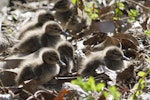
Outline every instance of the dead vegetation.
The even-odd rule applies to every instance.
[[[12,0],[11,4],[6,9],[2,9],[0,27],[1,25],[0,44],[1,61],[0,78],[0,99],[5,100],[72,100],[76,100],[80,99],[89,100],[106,100],[106,98],[117,100],[127,99],[132,100],[149,100],[150,86],[149,87],[150,77],[150,12],[150,0],[128,0],[124,1],[120,0],[70,0],[71,4],[73,2],[74,8],[69,8],[69,10],[72,9],[71,15],[65,15],[64,19],[65,18],[69,17],[66,22],[60,20],[63,30],[68,32],[66,39],[72,44],[74,48],[72,60],[73,66],[72,72],[64,75],[59,75],[55,77],[44,85],[40,85],[33,79],[25,81],[23,84],[18,86],[15,81],[15,78],[19,72],[17,67],[21,61],[32,57],[29,56],[16,58],[14,58],[13,55],[18,55],[18,53],[11,52],[14,45],[22,41],[16,38],[20,29],[35,18],[35,13],[40,9],[44,9],[49,12],[53,10],[53,3],[55,3],[62,0],[43,0],[39,1],[33,0],[16,0]],[[108,69],[104,72],[100,72],[94,76],[94,81],[91,77],[89,78],[79,78],[78,70],[82,67],[82,62],[86,57],[94,52],[101,51],[110,46],[116,46],[120,48],[123,52],[125,56],[130,59],[124,63],[126,63],[126,67],[120,71],[113,71]],[[59,19],[60,16],[56,15]],[[58,6],[58,11],[60,10]],[[70,59],[72,58],[66,57]],[[101,83],[101,85],[97,85]],[[90,86],[93,85],[94,87]]]

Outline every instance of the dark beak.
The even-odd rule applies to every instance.
[[[124,56],[123,55],[122,60],[126,60],[129,61],[130,59],[128,57]]]
[[[58,64],[61,66],[66,66],[66,64],[61,60],[59,60]]]
[[[54,7],[50,9],[50,11],[54,11],[55,9],[55,7]]]
[[[65,36],[68,36],[70,34],[68,32],[62,31],[61,34]]]

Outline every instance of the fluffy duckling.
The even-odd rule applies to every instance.
[[[65,38],[62,38],[61,35],[62,34],[66,33],[62,30],[62,28],[57,22],[53,21],[49,21],[47,22],[43,25],[43,29],[39,29],[32,31],[31,31],[17,44],[13,47],[13,51],[15,52],[19,52],[25,54],[29,54],[34,52],[38,50],[42,47],[46,47],[50,46],[51,47],[55,47],[57,43],[61,40],[65,40]]]
[[[63,36],[66,36],[68,34],[64,31],[63,30],[60,24],[56,22],[52,21],[50,22],[46,22],[48,23],[44,24],[45,34],[44,33],[41,37],[41,42],[42,46],[47,47],[47,46],[56,47],[56,44],[61,41],[65,40],[67,39]]]
[[[59,75],[61,76],[62,75],[66,75],[72,72],[73,66],[74,52],[74,48],[71,43],[67,41],[65,41],[58,43],[58,44],[56,48],[60,54],[61,60],[62,61],[66,64],[64,65],[60,65],[60,71]]]
[[[83,63],[83,65],[81,69],[79,70],[79,74],[83,75],[84,76],[92,76],[96,75],[96,74],[95,70],[100,66],[105,66],[110,69],[113,70],[119,70],[123,68],[124,66],[124,61],[122,60],[127,60],[127,59],[124,55],[121,49],[115,46],[111,46],[106,48],[102,51],[96,52],[93,54],[92,54],[88,57],[87,58]]]
[[[54,16],[48,11],[44,10],[40,10],[37,12],[36,13],[35,19],[29,22],[24,26],[21,28],[19,34],[18,39],[22,39],[23,38],[26,33],[27,35],[27,31],[28,31],[38,28],[42,27],[43,24],[48,21],[53,20],[54,20]]]
[[[53,10],[57,11],[54,13],[54,17],[59,21],[61,22],[61,24],[65,30],[66,30],[70,31],[68,32],[72,34],[80,32],[81,30],[87,26],[87,23],[85,18],[82,17],[84,16],[80,16],[75,13],[75,5],[72,4],[71,0],[61,0],[57,2],[56,3],[54,6]]]
[[[4,52],[11,44],[10,44],[8,39],[4,37],[2,33],[0,33],[0,53]]]
[[[32,79],[37,80],[35,81],[39,84],[43,84],[47,82],[57,75],[59,73],[60,69],[59,65],[56,63],[58,63],[60,59],[60,55],[59,55],[58,51],[54,50],[56,49],[48,48],[43,48],[41,52],[40,57],[34,60],[28,60],[23,62],[20,66],[20,72],[19,70],[18,74],[16,78],[16,83],[17,81],[18,85],[23,83],[23,81]]]

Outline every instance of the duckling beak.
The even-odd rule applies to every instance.
[[[129,61],[130,59],[128,57],[124,56],[123,55],[122,60],[126,60]]]
[[[61,34],[65,36],[68,36],[70,34],[68,32],[62,31]]]
[[[61,60],[59,60],[58,64],[61,66],[66,66],[66,64]]]
[[[55,9],[55,7],[54,7],[50,9],[50,11],[54,11]]]

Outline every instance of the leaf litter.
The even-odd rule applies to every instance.
[[[128,67],[122,71],[114,73],[117,75],[115,79],[110,77],[114,74],[110,72],[111,75],[105,73],[101,73],[95,77],[96,83],[103,82],[108,86],[112,83],[117,87],[118,91],[122,94],[120,99],[129,99],[129,96],[132,95],[135,90],[135,86],[140,78],[137,74],[140,71],[146,71],[150,66],[150,61],[147,59],[150,59],[150,35],[147,35],[143,32],[150,29],[150,20],[149,16],[150,8],[149,9],[150,2],[149,0],[145,1],[135,1],[129,0],[122,2],[126,5],[126,9],[122,10],[122,14],[117,21],[113,20],[114,14],[114,7],[112,2],[105,0],[98,5],[102,5],[97,8],[99,17],[98,20],[92,20],[91,24],[88,28],[84,29],[80,32],[71,36],[69,40],[75,47],[74,72],[71,76],[68,76],[60,78],[59,77],[42,86],[38,86],[33,80],[25,81],[23,85],[17,86],[15,82],[15,77],[17,73],[17,69],[13,65],[9,64],[9,67],[3,67],[4,63],[6,63],[5,58],[11,54],[10,50],[14,44],[18,42],[15,38],[16,33],[21,25],[22,25],[34,17],[32,17],[37,9],[41,8],[45,9],[49,7],[51,9],[51,5],[46,2],[48,1],[39,1],[31,0],[27,3],[23,4],[19,1],[25,1],[23,0],[17,1],[17,0],[13,2],[13,6],[8,7],[3,13],[4,13],[2,22],[0,23],[1,25],[0,48],[1,58],[2,58],[0,63],[1,67],[0,76],[0,99],[10,100],[15,99],[23,99],[32,100],[43,99],[47,100],[50,98],[53,100],[67,100],[84,99],[89,93],[93,97],[95,96],[100,98],[94,98],[100,100],[107,100],[102,94],[90,93],[86,92],[81,88],[70,83],[72,80],[77,79],[78,74],[77,76],[76,71],[80,68],[81,62],[86,56],[95,51],[103,50],[105,48],[112,45],[120,47],[124,52],[125,56],[126,56],[130,59],[130,63],[126,62]],[[148,74],[145,78],[147,84],[140,95],[138,95],[138,99],[146,100],[145,99],[150,92],[149,83],[150,78]],[[129,22],[128,19],[129,18],[128,13],[132,9],[136,9],[139,13],[134,22]],[[84,10],[83,2],[80,3],[79,9]],[[3,44],[4,41],[7,44]]]

